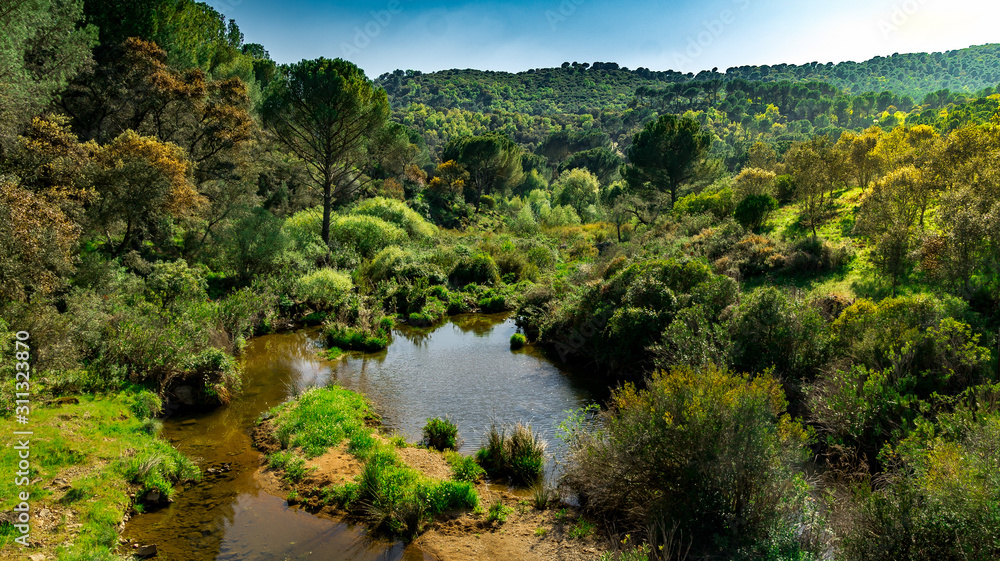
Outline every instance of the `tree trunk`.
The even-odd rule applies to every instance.
[[[327,180],[323,187],[324,192],[323,197],[323,220],[321,234],[322,239],[329,249],[330,239],[330,222],[332,206],[332,181]]]

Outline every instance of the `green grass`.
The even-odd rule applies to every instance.
[[[478,481],[485,475],[485,471],[478,463],[474,457],[469,456],[465,456],[456,452],[446,452],[445,457],[452,469],[452,477],[457,481],[462,481],[474,483]]]
[[[440,451],[451,450],[456,450],[458,446],[458,427],[450,419],[444,418],[429,418],[422,430],[423,439],[423,443],[429,447]]]
[[[270,413],[275,419],[276,436],[285,448],[299,447],[307,457],[317,457],[330,448],[367,430],[364,423],[373,416],[366,401],[361,395],[337,386],[328,386],[307,391],[294,401],[274,407]]]
[[[490,505],[487,512],[487,522],[498,522],[502,523],[506,521],[507,517],[513,512],[513,508],[504,505],[501,501],[497,500]]]
[[[532,430],[530,426],[519,423],[511,427],[499,427],[494,423],[487,433],[483,445],[476,453],[476,459],[491,477],[500,478],[509,478],[514,484],[530,484],[538,480],[544,469],[546,444]]]
[[[396,451],[400,439],[381,439],[364,422],[372,416],[364,396],[336,386],[309,390],[295,400],[270,410],[278,438],[287,449],[269,456],[269,466],[284,471],[290,482],[300,481],[305,474],[305,461],[299,455],[316,456],[346,440],[348,451],[362,461],[362,470],[354,482],[310,491],[325,504],[336,504],[361,516],[373,527],[392,535],[409,537],[418,534],[433,517],[452,509],[474,509],[480,504],[473,483],[467,481],[441,481],[432,479],[403,462]]]
[[[63,538],[55,545],[37,551],[61,560],[89,560],[118,559],[111,553],[118,541],[118,528],[131,504],[130,491],[134,489],[139,497],[150,489],[158,489],[166,498],[173,495],[175,482],[201,477],[198,468],[166,442],[150,433],[148,421],[135,413],[153,406],[147,392],[128,390],[114,397],[85,395],[79,396],[79,403],[57,407],[37,406],[31,410],[31,437],[32,485],[16,487],[14,477],[19,459],[10,446],[0,458],[0,508],[10,511],[19,492],[29,491],[34,512],[58,502],[76,512],[76,521],[81,524],[78,535],[65,525],[55,528]],[[0,532],[0,553],[21,547],[13,542],[15,536],[9,529]],[[43,489],[58,476],[68,480],[70,488],[66,493]],[[7,434],[26,428],[9,419],[0,420],[0,430]]]

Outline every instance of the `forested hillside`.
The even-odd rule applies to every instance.
[[[761,67],[686,75],[596,63],[510,74],[484,71],[398,72],[373,80],[349,60],[323,58],[277,65],[260,44],[247,44],[237,24],[205,4],[186,0],[0,0],[0,371],[0,426],[9,433],[22,424],[17,395],[30,392],[35,430],[47,439],[27,488],[42,506],[70,514],[40,551],[62,560],[114,559],[126,554],[117,535],[127,515],[145,510],[147,496],[170,498],[199,468],[156,435],[166,412],[226,406],[241,393],[240,355],[250,338],[302,326],[319,327],[327,358],[384,351],[400,325],[431,329],[457,313],[507,313],[519,326],[511,348],[530,345],[611,395],[604,402],[571,414],[564,425],[567,457],[554,490],[542,476],[544,448],[528,427],[488,437],[477,455],[451,457],[465,480],[428,484],[368,432],[354,396],[316,392],[284,420],[315,436],[332,401],[343,420],[366,478],[307,490],[389,534],[413,539],[454,506],[501,534],[504,504],[474,511],[477,478],[535,484],[538,511],[555,495],[576,497],[581,513],[621,548],[601,559],[978,559],[1000,558],[1000,383],[997,352],[1000,321],[1000,47],[992,45],[939,54],[900,55],[856,64]],[[303,477],[306,454],[287,428],[266,463]],[[0,502],[6,511],[15,505],[17,457],[9,451],[1,459]],[[9,552],[18,529],[0,517],[0,544]]]

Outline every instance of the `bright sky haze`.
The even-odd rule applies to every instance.
[[[207,0],[208,4],[240,24],[247,42],[264,44],[275,61],[285,63],[320,57],[349,59],[373,77],[396,69],[430,71],[455,68],[513,71],[558,66],[563,62],[616,62],[626,67],[693,72],[718,67],[720,71],[733,66],[790,63],[859,61],[895,53],[944,51],[1000,41],[1000,2],[976,0],[645,0],[626,2],[591,0],[534,0],[510,3],[439,0],[363,0],[352,2],[313,0]]]

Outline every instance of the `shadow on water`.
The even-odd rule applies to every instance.
[[[244,391],[230,406],[203,413],[193,413],[169,418],[161,435],[196,461],[206,475],[203,481],[179,490],[170,507],[132,518],[125,529],[125,537],[139,543],[156,543],[162,561],[254,560],[418,560],[430,558],[414,547],[374,539],[362,528],[311,515],[264,491],[255,474],[261,457],[252,447],[248,430],[262,412],[309,388],[334,382],[367,395],[389,429],[404,435],[409,442],[420,440],[422,427],[428,417],[448,416],[458,424],[464,453],[476,449],[493,416],[499,423],[528,422],[550,443],[549,472],[562,453],[555,435],[567,412],[591,402],[593,393],[531,348],[516,352],[509,350],[509,338],[515,331],[514,322],[502,316],[465,315],[432,329],[398,328],[388,350],[372,355],[350,355],[334,363],[319,358],[318,329],[263,336],[253,340],[243,353]],[[228,465],[224,473],[207,472]]]

